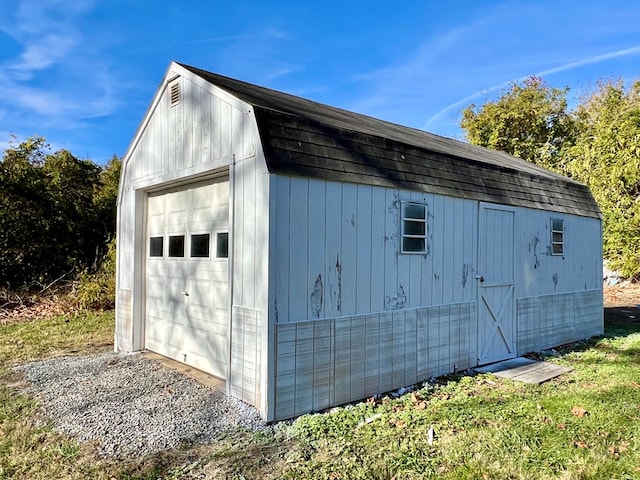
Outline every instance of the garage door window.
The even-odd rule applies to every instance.
[[[206,233],[207,234],[191,234],[190,241],[190,256],[193,258],[209,258],[210,246],[210,234]]]
[[[157,237],[150,237],[149,244],[149,253],[150,257],[163,257],[163,239],[162,235]]]
[[[218,232],[216,238],[217,236],[216,249],[216,258],[228,258],[228,232]]]
[[[184,235],[174,235],[169,237],[169,256],[174,258],[178,257],[180,258],[184,257],[185,239]]]

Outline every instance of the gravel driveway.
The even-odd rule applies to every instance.
[[[140,355],[107,353],[97,355],[77,357],[65,357],[42,361],[16,367],[30,383],[26,391],[40,399],[45,413],[53,422],[58,431],[75,436],[81,442],[98,440],[98,453],[103,456],[140,456],[175,447],[181,442],[206,443],[241,429],[259,430],[268,428],[255,409],[240,401],[210,389],[194,380]]]

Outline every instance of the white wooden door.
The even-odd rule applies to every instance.
[[[516,341],[514,289],[514,226],[515,210],[504,206],[481,203],[479,214],[479,235],[478,302],[478,364],[485,364],[516,357]]]
[[[228,358],[228,263],[227,252],[229,223],[228,180],[223,179],[211,183],[194,185],[150,195],[148,199],[146,247],[146,301],[145,344],[146,348],[222,378],[226,378]]]

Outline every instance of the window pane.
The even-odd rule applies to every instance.
[[[208,258],[209,256],[210,234],[192,234],[191,237],[190,252],[190,256],[196,258]]]
[[[563,241],[563,233],[559,232],[553,232],[552,235],[552,242],[557,242],[562,243]]]
[[[552,219],[552,230],[554,231],[558,231],[562,232],[563,230],[563,220]]]
[[[184,257],[184,251],[185,239],[184,235],[180,235],[176,236],[169,236],[169,257]]]
[[[405,220],[404,227],[404,235],[420,235],[424,236],[425,232],[426,222],[420,222]]]
[[[403,252],[425,252],[425,238],[411,238],[403,237]]]
[[[163,237],[151,237],[149,243],[149,255],[152,257],[163,257]]]
[[[228,258],[228,233],[224,232],[225,233],[217,233],[216,258]]]
[[[552,246],[552,250],[553,254],[563,254],[563,244],[555,244],[555,242]]]
[[[404,214],[405,218],[425,219],[425,206],[416,204],[405,204],[404,209]]]

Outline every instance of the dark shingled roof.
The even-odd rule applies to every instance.
[[[587,186],[505,153],[484,148],[384,121],[218,75],[191,66],[180,64],[186,69],[245,102],[253,106],[269,171],[273,173],[400,188],[509,205],[556,211],[597,218],[601,218],[601,213]]]

